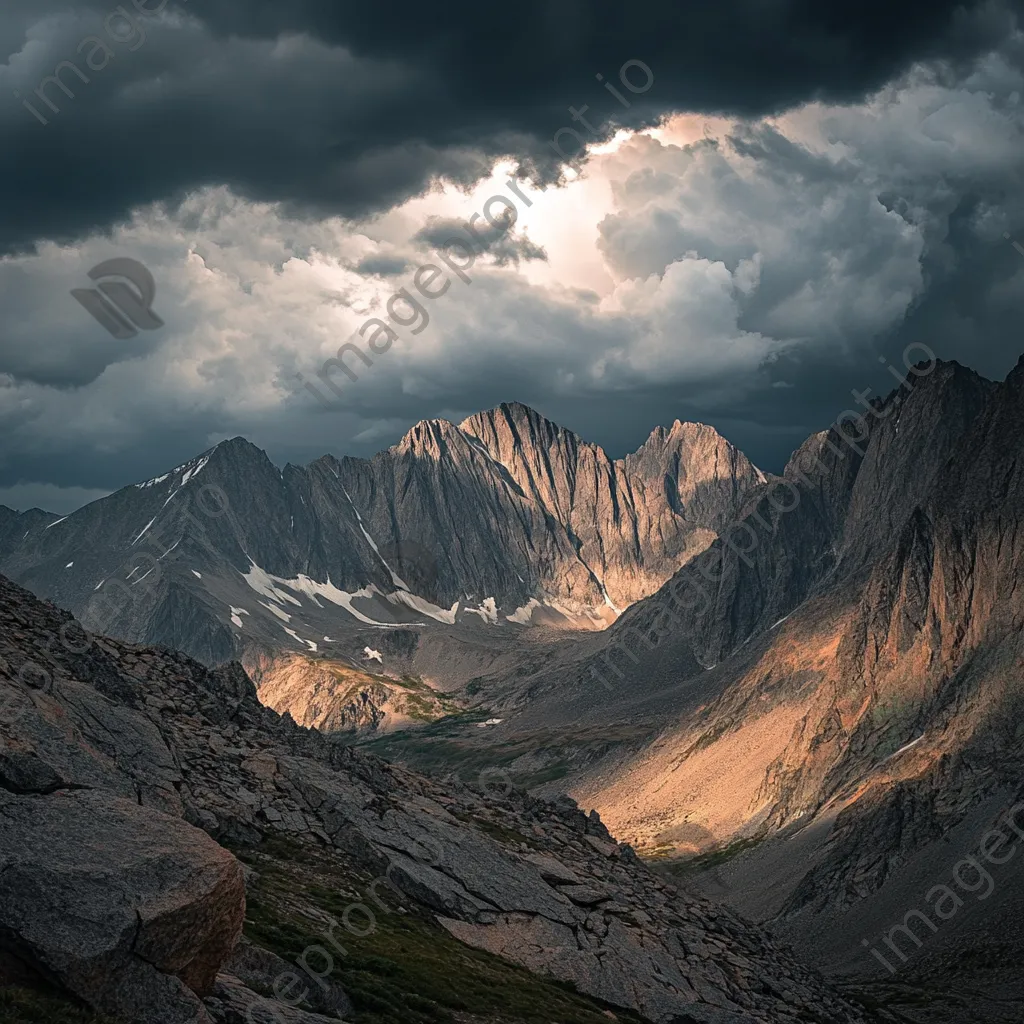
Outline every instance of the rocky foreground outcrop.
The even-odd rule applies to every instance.
[[[401,900],[405,914],[433,915],[457,939],[567,983],[603,1003],[657,1022],[768,1022],[811,1020],[862,1024],[867,1018],[756,928],[706,900],[663,883],[610,836],[595,814],[585,815],[569,800],[548,804],[490,778],[474,789],[456,782],[442,784],[336,744],[259,704],[252,683],[237,664],[211,671],[182,655],[86,636],[67,615],[0,577],[0,948],[8,975],[61,987],[114,1017],[135,1021],[242,1021],[258,999],[285,1021],[326,1019],[307,1005],[286,1007],[289,986],[270,976],[257,993],[226,966],[245,906],[238,862],[216,843],[260,848],[288,841],[293,864],[324,857],[348,870],[377,875],[371,895]],[[342,923],[327,919],[328,934],[340,935]],[[340,915],[355,936],[365,927]]]
[[[203,832],[163,813],[99,789],[69,789],[41,759],[32,772],[44,792],[12,793],[0,788],[0,921],[5,934],[0,941],[0,973],[13,981],[30,979],[33,973],[54,981],[102,1013],[163,1024],[183,1024],[209,1020],[198,997],[211,994],[221,965],[237,943],[243,924],[244,888],[240,863]],[[0,784],[24,787],[36,784],[17,768],[17,754],[0,768]],[[47,775],[59,788],[49,790]]]

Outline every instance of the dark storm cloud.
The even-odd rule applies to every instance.
[[[413,237],[412,241],[424,248],[442,249],[448,245],[453,238],[474,238],[477,252],[490,254],[497,266],[519,265],[521,261],[548,260],[546,251],[523,234],[517,233],[510,225],[515,222],[511,211],[506,207],[503,213],[495,218],[495,224],[484,222],[478,217],[470,232],[466,221],[452,218],[431,217],[426,225]]]
[[[359,260],[354,269],[361,274],[376,275],[384,277],[392,277],[401,275],[408,269],[409,263],[405,258],[382,255],[371,255]]]
[[[0,119],[6,145],[0,153],[0,189],[18,199],[5,210],[0,247],[21,248],[40,238],[71,239],[124,217],[135,205],[178,196],[205,184],[226,184],[252,198],[287,202],[298,212],[358,215],[385,209],[425,188],[439,174],[467,184],[484,174],[495,157],[513,154],[527,172],[550,177],[557,161],[547,143],[558,128],[572,123],[566,108],[574,104],[603,135],[616,125],[636,126],[678,109],[757,115],[812,98],[852,99],[884,83],[916,58],[963,59],[1006,33],[1009,9],[1019,11],[1024,0],[1005,0],[1001,8],[975,0],[924,0],[822,4],[803,0],[736,0],[692,6],[665,0],[629,4],[607,0],[526,0],[512,7],[465,0],[439,5],[404,2],[352,4],[326,0],[194,0],[163,6],[163,0],[137,0],[137,7],[164,13],[139,21],[146,40],[137,46],[124,21],[103,22],[115,5],[88,0],[32,3],[19,0],[0,13],[0,39],[13,54],[3,80],[41,110],[46,126],[10,95]],[[656,75],[656,85],[624,107],[594,80],[597,73],[618,86],[618,70],[627,60],[643,60]],[[34,89],[62,60],[75,60],[90,82],[81,82],[68,67],[62,77],[74,99],[48,88],[59,114],[34,99]],[[92,33],[114,54],[107,61],[79,43]],[[634,84],[642,85],[643,71],[633,67]],[[133,0],[122,5],[137,19]]]

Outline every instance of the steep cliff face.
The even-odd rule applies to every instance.
[[[521,404],[507,404],[457,425],[443,421],[420,422],[396,446],[368,460],[326,456],[305,467],[275,467],[263,452],[239,437],[151,480],[131,485],[66,517],[4,511],[0,516],[0,567],[25,585],[72,608],[93,626],[135,641],[163,642],[214,663],[235,655],[253,643],[322,654],[338,643],[366,627],[433,629],[460,624],[508,632],[536,622],[594,629],[613,621],[621,609],[656,589],[684,562],[712,542],[716,524],[729,520],[749,487],[764,478],[711,428],[677,425],[648,442],[634,458],[617,461]]]
[[[1020,461],[1024,434],[1024,362],[1000,387],[986,388],[984,405],[975,405],[976,381],[950,381],[965,400],[943,425],[948,431],[947,456],[922,485],[919,501],[850,599],[848,629],[838,652],[833,696],[808,717],[808,743],[826,753],[817,769],[782,768],[799,757],[799,749],[788,749],[765,783],[778,794],[778,815],[787,816],[817,796],[833,799],[859,788],[872,799],[851,805],[834,843],[833,860],[820,870],[833,881],[820,886],[808,878],[797,901],[850,905],[853,877],[870,877],[870,887],[882,886],[890,871],[930,838],[930,829],[944,830],[993,792],[1018,790],[1024,764],[1024,641],[1024,601],[1019,584],[1024,563],[1024,475]],[[886,845],[888,855],[866,869],[869,852],[858,849],[851,827],[902,814],[911,793],[930,808],[925,824],[907,819]],[[934,437],[939,425],[927,424]],[[834,885],[837,872],[846,882]],[[829,718],[840,724],[828,730]]]

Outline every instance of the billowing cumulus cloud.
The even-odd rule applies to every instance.
[[[711,421],[767,468],[777,469],[794,446],[850,403],[850,387],[887,389],[892,380],[876,361],[917,340],[992,375],[1004,374],[1019,354],[1024,260],[1002,236],[1024,237],[1021,40],[991,7],[971,40],[1002,30],[1000,46],[973,58],[917,64],[862,97],[873,75],[823,71],[819,55],[805,54],[821,74],[779,71],[759,100],[739,82],[697,85],[680,72],[669,89],[697,89],[691,108],[732,106],[747,116],[673,116],[641,134],[619,133],[558,185],[524,179],[514,224],[476,219],[478,254],[466,280],[447,270],[448,287],[408,325],[396,325],[393,345],[372,355],[356,331],[368,318],[387,318],[397,290],[416,296],[416,268],[440,261],[437,251],[499,192],[539,134],[528,83],[514,116],[511,99],[466,134],[427,119],[405,135],[403,115],[370,125],[387,90],[399,106],[411,88],[423,101],[461,81],[466,68],[437,72],[445,46],[429,31],[417,52],[398,29],[391,43],[369,40],[371,19],[344,31],[313,4],[252,5],[237,34],[227,29],[227,4],[209,3],[201,15],[168,5],[144,45],[100,73],[60,116],[89,133],[86,99],[119,104],[127,137],[104,156],[108,188],[101,188],[86,155],[68,180],[98,191],[72,217],[58,182],[51,206],[37,198],[14,206],[18,238],[36,245],[0,260],[0,425],[7,443],[0,458],[0,502],[24,504],[36,497],[60,512],[105,489],[154,475],[228,435],[244,434],[278,460],[306,460],[324,452],[367,454],[395,440],[419,417],[463,415],[509,398],[525,401],[619,454],[675,416]],[[161,329],[116,341],[69,296],[94,265],[118,255],[141,260],[155,275]],[[81,4],[72,25],[56,7],[11,8],[50,58],[49,39],[74,44],[92,24]],[[156,131],[179,100],[204,110],[217,153],[172,151],[182,136]],[[316,376],[318,369],[354,338],[372,362],[354,361],[357,381],[335,374],[340,400]],[[304,83],[326,90],[358,77],[366,97],[324,95],[305,121],[295,116]],[[875,74],[883,80],[914,48],[888,40],[880,45]],[[570,75],[602,49],[583,29],[561,75]],[[945,45],[941,5],[929,15],[934,32],[913,37],[926,55]],[[67,152],[63,163],[37,164],[37,183],[71,173]],[[165,69],[154,79],[130,75],[144,53]],[[470,51],[499,69],[504,39]],[[835,94],[851,102],[817,98],[769,117],[757,112],[798,99]],[[558,8],[593,28],[593,9]],[[27,43],[3,72],[22,75]],[[369,133],[364,137],[338,121],[342,109]],[[608,114],[616,101],[599,89],[592,101]],[[477,94],[452,105],[470,118]],[[178,75],[183,67],[206,69],[190,81]],[[24,158],[3,153],[8,170]]]

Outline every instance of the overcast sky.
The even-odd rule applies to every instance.
[[[1005,236],[1024,242],[1024,1],[819,4],[802,0],[608,3],[603,0],[528,0],[512,6],[474,2],[341,4],[334,0],[128,0],[122,7],[90,0],[6,0],[0,11],[0,195],[0,503],[65,512],[112,489],[158,474],[222,439],[242,433],[280,464],[326,453],[371,455],[426,417],[457,419],[505,400],[524,401],[619,457],[675,418],[710,422],[765,469],[779,470],[793,447],[851,405],[850,389],[887,392],[894,381],[878,359],[896,363],[912,341],[1001,379],[1023,353],[1024,257]],[[424,303],[430,324],[395,328],[397,340],[323,405],[303,386],[369,316],[387,316],[387,303],[462,223],[513,177],[519,180],[515,224],[484,232],[469,284],[453,273],[445,294]],[[118,341],[71,296],[96,264],[118,256],[142,261],[157,283],[153,309],[165,326]],[[548,143],[565,126],[589,140],[585,159],[568,166]],[[65,60],[60,79],[74,98],[44,80]],[[558,135],[568,155],[577,148],[568,132]]]

